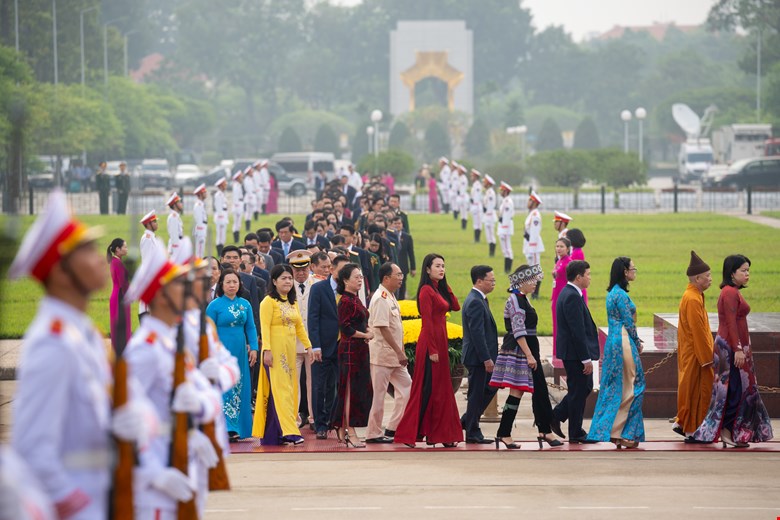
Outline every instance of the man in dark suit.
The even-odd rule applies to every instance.
[[[272,249],[276,249],[282,253],[283,257],[283,263],[287,263],[286,258],[290,252],[306,248],[305,244],[294,238],[293,235],[292,225],[290,221],[284,218],[275,224],[278,239],[271,243]]]
[[[593,361],[599,359],[600,351],[596,326],[582,296],[582,290],[587,289],[591,282],[590,267],[586,261],[576,260],[569,263],[566,270],[567,284],[560,293],[556,306],[557,323],[556,342],[556,356],[563,361],[566,373],[568,390],[566,395],[553,411],[552,430],[562,437],[560,423],[568,420],[569,442],[582,444],[596,442],[587,439],[582,424],[586,401],[593,387]]]
[[[496,393],[497,388],[488,386],[498,352],[498,338],[497,327],[488,304],[487,295],[495,289],[496,279],[492,267],[484,265],[477,265],[470,270],[473,287],[466,298],[462,308],[463,344],[462,355],[463,363],[468,369],[467,411],[460,420],[465,431],[466,443],[490,444],[495,440],[485,438],[480,429],[479,422],[481,416]]]
[[[336,386],[339,372],[337,355],[339,330],[336,297],[336,277],[340,269],[351,260],[345,256],[340,254],[331,261],[331,277],[311,285],[308,307],[308,332],[316,362],[312,366],[312,408],[317,439],[326,439],[328,428],[336,394]]]
[[[403,231],[403,225],[402,220],[398,215],[391,220],[391,228],[393,228],[398,236],[398,264],[404,275],[404,280],[399,291],[398,299],[405,299],[406,295],[406,284],[408,276],[416,277],[416,261],[414,249],[414,243],[412,235]]]
[[[352,207],[355,202],[357,191],[354,187],[348,184],[349,180],[349,175],[347,172],[343,172],[340,178],[340,186],[339,191],[345,196],[346,200],[346,207]]]
[[[328,239],[317,234],[317,224],[315,220],[311,220],[306,222],[304,229],[304,235],[302,239],[307,248],[312,245],[316,245],[320,250],[325,251],[330,250],[330,243]]]
[[[391,194],[388,199],[388,205],[392,210],[394,214],[402,219],[403,227],[403,232],[409,233],[410,231],[407,214],[400,209],[400,195],[396,194]]]
[[[276,265],[284,263],[284,258],[281,251],[272,248],[272,235],[269,229],[262,229],[257,231],[257,248],[259,253],[263,254],[266,258],[266,266],[269,273],[275,264]],[[271,261],[268,261],[269,256]]]

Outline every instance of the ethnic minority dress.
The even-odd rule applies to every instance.
[[[260,319],[263,342],[262,351],[271,351],[273,359],[272,367],[262,365],[258,382],[255,416],[252,432],[255,437],[262,437],[262,445],[277,445],[289,442],[299,443],[302,439],[297,422],[299,375],[296,369],[297,346],[296,337],[308,351],[311,346],[297,303],[292,304],[286,299],[278,300],[269,295],[264,298],[260,305]],[[262,364],[262,355],[259,360]]]
[[[533,353],[530,344],[534,343],[536,352],[538,352],[538,339],[536,335],[536,329],[538,317],[535,311],[528,301],[526,296],[518,292],[510,295],[505,305],[504,312],[504,321],[507,332],[503,339],[503,343],[497,357],[489,385],[494,387],[511,389],[530,393],[534,391],[533,376],[526,357],[518,344],[517,340],[524,337]]]
[[[238,297],[231,299],[224,295],[210,302],[207,308],[207,315],[216,324],[218,337],[223,344],[236,359],[240,370],[240,378],[234,387],[223,394],[223,410],[226,420],[228,432],[236,432],[240,438],[251,437],[252,425],[251,394],[251,376],[246,345],[249,344],[251,350],[258,351],[257,334],[252,314],[251,304],[245,299]]]
[[[642,408],[645,380],[637,346],[639,342],[635,322],[636,307],[624,289],[616,284],[608,293],[606,304],[608,319],[608,336],[605,344],[599,394],[588,438],[599,441],[608,441],[621,438],[626,440],[645,441]]]

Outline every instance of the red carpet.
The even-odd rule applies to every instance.
[[[349,452],[359,453],[382,452],[417,453],[424,451],[433,452],[486,452],[495,451],[495,444],[484,445],[460,443],[454,448],[445,448],[440,444],[435,447],[428,446],[423,442],[417,444],[414,450],[402,444],[366,444],[366,448],[348,448],[343,444],[338,444],[334,432],[330,432],[327,440],[317,440],[310,430],[306,429],[303,433],[306,442],[298,446],[262,446],[258,438],[247,439],[231,444],[231,453],[236,454],[259,453],[326,453]],[[638,448],[630,450],[621,448],[621,452],[650,451],[654,452],[711,451],[728,451],[737,453],[754,452],[773,452],[780,453],[780,441],[754,444],[747,448],[730,448],[724,449],[720,443],[708,444],[686,444],[681,441],[648,441],[640,444]],[[545,444],[542,451],[557,452],[581,451],[598,452],[618,451],[613,443],[602,443],[586,445],[564,443],[562,447],[552,448]],[[535,439],[529,440],[515,440],[523,447],[518,451],[539,451],[539,445]],[[500,451],[511,451],[500,445]]]

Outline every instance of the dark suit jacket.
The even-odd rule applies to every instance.
[[[357,190],[353,187],[347,184],[347,191],[345,192],[343,187],[339,186],[339,193],[344,194],[347,200],[347,204],[351,209],[355,201],[355,196],[356,198]]]
[[[248,294],[248,300],[252,306],[253,316],[258,334],[260,334],[259,309],[260,300],[265,296],[265,285],[263,284],[261,297],[260,289],[258,286],[258,282],[262,282],[258,278],[250,274],[239,272],[238,274],[242,284]]]
[[[276,249],[282,258],[282,263],[287,263],[284,252],[284,249],[281,241],[277,239],[271,243],[272,250]],[[296,251],[296,250],[307,249],[304,243],[295,238],[293,238],[291,242],[289,252]]]
[[[284,256],[282,251],[275,249],[272,246],[269,250],[268,255],[270,255],[273,261],[274,265],[283,264],[284,262]],[[271,266],[267,266],[270,273]]]
[[[495,361],[498,353],[498,335],[496,323],[485,300],[477,290],[472,288],[466,298],[462,307],[462,321],[463,331],[462,354],[463,364],[467,366],[476,366],[481,365],[489,359]]]
[[[587,359],[598,360],[600,353],[597,328],[583,299],[574,287],[568,284],[560,293],[556,306],[557,325],[556,340],[556,355],[559,360],[582,361]]]
[[[416,270],[416,262],[414,250],[414,244],[412,235],[402,232],[399,241],[400,242],[398,250],[399,251],[398,264],[404,274],[408,273],[412,270]]]
[[[330,242],[327,238],[323,236],[317,235],[315,238],[315,242],[321,250],[325,251],[329,250],[331,246]],[[304,236],[302,240],[305,247],[308,247],[309,239]]]
[[[309,338],[313,348],[321,348],[323,358],[335,360],[337,356],[338,336],[339,330],[337,305],[331,285],[331,278],[329,277],[312,285],[310,291],[308,307],[308,319],[307,323]]]

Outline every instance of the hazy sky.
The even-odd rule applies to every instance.
[[[714,4],[714,0],[522,0],[523,6],[531,10],[535,26],[540,30],[549,25],[562,25],[578,41],[591,32],[604,32],[616,25],[649,25],[653,22],[674,22],[679,25],[700,24],[704,22],[710,7]],[[362,0],[331,0],[332,4],[355,5]]]

